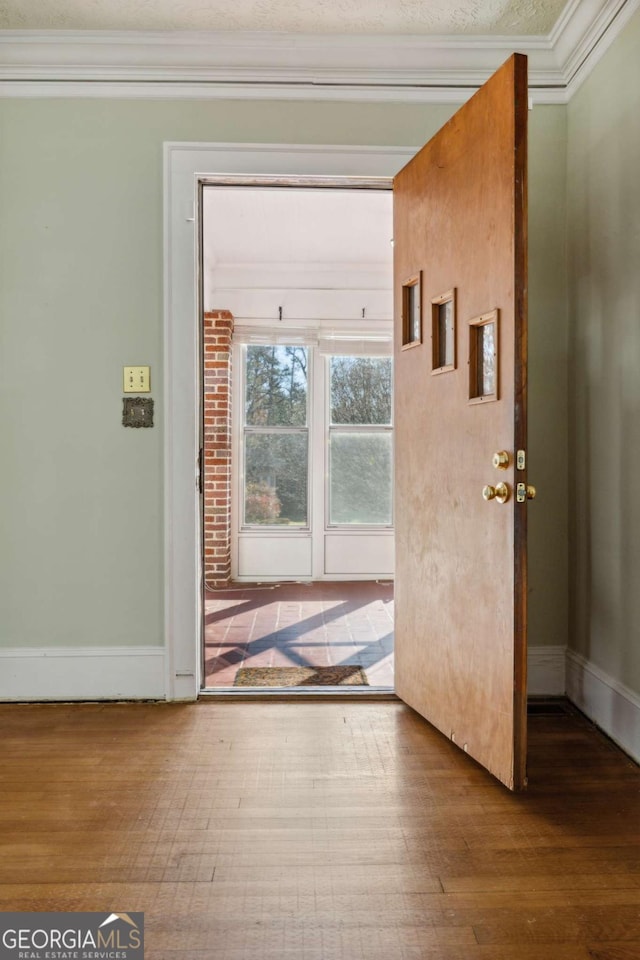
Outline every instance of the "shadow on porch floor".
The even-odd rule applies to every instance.
[[[207,591],[205,602],[205,685],[207,689],[232,687],[239,667],[361,665],[371,687],[393,689],[393,583],[388,581],[322,582],[308,583],[283,582],[278,584],[236,585],[216,591]]]

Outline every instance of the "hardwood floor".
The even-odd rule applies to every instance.
[[[530,787],[524,795],[512,795],[403,704],[346,702],[161,704],[1,705],[2,763],[0,770],[0,910],[145,911],[146,960],[529,960],[638,960],[640,956],[639,768],[577,714],[535,712],[530,719]]]

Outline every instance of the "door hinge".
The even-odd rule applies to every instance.
[[[204,489],[204,451],[202,447],[201,447],[198,454],[197,471],[197,487],[200,494],[202,494]]]

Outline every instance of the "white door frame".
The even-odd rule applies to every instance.
[[[199,180],[215,174],[338,177],[393,177],[415,153],[417,148],[193,143],[164,143],[164,412],[164,437],[165,637],[166,659],[165,697],[169,700],[196,700],[201,688],[201,641],[202,621],[200,537],[200,511],[197,481],[197,461],[199,446],[199,407],[201,391],[199,355],[197,203]]]

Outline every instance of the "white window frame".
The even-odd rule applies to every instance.
[[[315,580],[341,578],[326,572],[326,535],[363,536],[394,535],[393,510],[391,524],[330,524],[329,481],[329,437],[331,429],[359,432],[372,430],[393,435],[393,411],[391,425],[336,425],[332,428],[330,421],[330,361],[332,356],[361,355],[338,347],[330,353],[320,348],[321,337],[314,342],[308,331],[305,343],[309,356],[307,406],[308,454],[308,509],[309,525],[305,527],[258,524],[244,524],[244,446],[245,428],[244,417],[246,370],[246,346],[250,345],[239,328],[238,338],[233,343],[233,369],[239,373],[233,377],[232,394],[232,439],[231,566],[232,578],[240,582],[252,582],[256,576],[241,565],[242,538],[272,540],[277,547],[277,541],[306,540],[310,542],[311,556],[310,577]],[[278,334],[272,341],[266,331],[259,343],[288,345],[287,336]],[[260,576],[261,581],[280,581],[282,577],[265,571]],[[376,349],[364,355],[384,357],[385,353]],[[355,575],[343,578],[368,579],[368,574]]]

